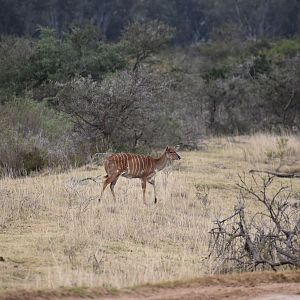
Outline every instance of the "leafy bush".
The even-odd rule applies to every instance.
[[[72,140],[72,126],[68,119],[60,113],[58,113],[49,108],[43,103],[38,103],[26,98],[27,99],[16,99],[1,106],[0,117],[0,137],[1,141],[0,150],[0,170],[2,174],[19,175],[27,174],[33,171],[40,170],[47,166],[67,166],[72,163],[72,156],[75,157],[74,144]]]
[[[286,40],[288,39],[283,39],[274,43],[272,48],[271,48],[269,52],[275,58],[282,60],[282,59],[291,58],[295,57],[300,51],[300,40],[298,39],[294,39]]]
[[[259,74],[266,74],[270,73],[271,69],[271,62],[265,54],[259,54],[258,56],[254,58],[253,64],[250,68],[249,72],[252,77],[256,79]]]
[[[26,138],[19,133],[16,128],[12,129],[3,130],[0,135],[2,142],[0,149],[0,168],[2,175],[6,174],[13,175],[24,175],[28,174],[32,171],[36,171],[40,170],[45,166],[46,162],[45,156],[34,140],[30,136]]]
[[[203,76],[203,79],[207,81],[208,82],[214,80],[221,79],[225,79],[226,75],[226,70],[222,68],[214,68],[210,70]]]
[[[4,102],[13,95],[20,93],[25,88],[26,76],[26,67],[34,52],[35,48],[33,41],[24,38],[6,37],[1,37],[0,42],[0,102]]]
[[[173,37],[174,33],[174,29],[167,25],[161,22],[157,21],[150,21],[148,22],[136,22],[129,25],[125,30],[123,36],[123,40],[127,47],[131,56],[134,60],[134,64],[133,69],[136,69],[141,63],[144,60],[152,54],[158,51],[170,41]]]
[[[173,129],[171,118],[163,118],[164,109],[161,99],[168,90],[167,83],[164,78],[141,69],[134,71],[125,71],[119,72],[107,78],[100,83],[89,78],[78,77],[64,84],[60,84],[60,91],[57,96],[58,106],[62,111],[70,116],[76,125],[76,130],[80,133],[81,137],[87,141],[91,148],[91,152],[99,150],[104,151],[110,148],[119,149],[133,149],[140,145],[149,145],[155,141],[156,146],[161,140],[157,136],[157,132],[163,128],[167,130],[169,128]]]

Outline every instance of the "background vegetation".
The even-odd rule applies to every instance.
[[[300,128],[300,59],[299,55],[300,3],[295,0],[230,0],[146,1],[132,0],[36,1],[0,0],[0,101],[1,105],[0,132],[0,173],[15,175],[24,174],[50,166],[66,167],[87,162],[93,153],[110,150],[148,151],[152,147],[160,147],[168,143],[189,142],[210,134],[244,134],[259,131],[278,132],[284,130],[298,133]]]

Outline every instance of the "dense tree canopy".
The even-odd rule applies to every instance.
[[[82,26],[89,24],[95,25],[102,33],[104,38],[111,40],[118,39],[129,22],[140,21],[159,20],[175,28],[176,32],[175,43],[182,44],[211,39],[216,29],[223,29],[226,23],[235,28],[242,34],[245,39],[254,39],[266,37],[292,37],[299,33],[300,2],[296,0],[209,0],[167,0],[163,1],[155,0],[67,0],[63,1],[57,0],[0,0],[0,34],[12,34],[20,36],[36,36],[38,32],[38,26],[47,26],[56,30],[61,36],[69,31],[73,25]]]

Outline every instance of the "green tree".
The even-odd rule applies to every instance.
[[[167,90],[166,82],[160,77],[141,69],[134,71],[120,71],[100,82],[93,81],[91,78],[78,77],[62,85],[58,94],[57,99],[59,104],[58,108],[71,116],[76,126],[76,130],[87,140],[91,141],[91,146],[94,150],[98,149],[105,151],[111,147],[133,149],[140,144],[149,144],[155,136],[155,132],[161,128],[161,121],[159,124],[160,115],[159,111],[164,111],[160,100]]]
[[[28,65],[29,73],[31,73],[32,78],[37,86],[45,82],[60,80],[62,80],[66,74],[64,74],[63,65],[64,59],[73,66],[74,60],[74,50],[70,47],[64,47],[63,43],[57,36],[55,30],[48,28],[41,28],[40,31],[41,31],[40,38],[37,43],[36,51],[32,57],[30,65]]]
[[[147,58],[152,54],[157,52],[171,40],[175,31],[169,26],[165,24],[158,21],[151,21],[143,23],[137,22],[133,23],[127,27],[123,35],[123,40],[129,49],[130,55],[134,58],[134,63],[133,70],[136,70],[139,65]]]
[[[33,55],[35,50],[35,45],[33,41],[28,39],[23,38],[7,37],[1,37],[0,40],[0,102],[4,102],[9,99],[12,95],[16,94],[20,94],[27,86],[26,82],[27,78],[26,67]]]

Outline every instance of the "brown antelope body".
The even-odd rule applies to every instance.
[[[116,199],[114,191],[114,187],[120,175],[129,178],[140,178],[142,183],[143,196],[143,200],[145,204],[145,197],[146,183],[148,182],[153,186],[154,190],[155,204],[157,201],[154,176],[156,173],[164,168],[169,160],[179,160],[180,156],[176,153],[175,149],[167,146],[164,152],[159,158],[154,158],[149,156],[145,156],[136,154],[120,153],[114,154],[108,157],[105,162],[104,165],[107,175],[103,178],[105,178],[101,194],[99,201],[100,202],[104,191],[108,184],[110,184],[110,188],[115,201]]]

